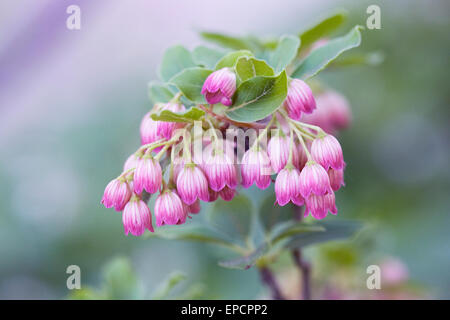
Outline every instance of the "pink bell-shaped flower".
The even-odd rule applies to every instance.
[[[117,211],[122,211],[129,200],[132,194],[131,190],[128,184],[125,180],[119,179],[115,179],[108,183],[105,189],[103,197],[101,203],[107,208],[113,207]]]
[[[343,169],[345,164],[344,162],[342,149],[337,139],[333,136],[328,134],[322,137],[316,138],[312,143],[311,150],[311,154],[313,159],[320,164],[327,170],[331,167],[336,170]]]
[[[146,204],[139,197],[135,195],[131,199],[127,204],[124,209],[122,218],[123,220],[124,229],[126,236],[130,233],[135,236],[139,236],[143,234],[146,228],[153,233],[154,231],[152,224],[152,219],[150,210]]]
[[[191,205],[198,199],[205,201],[209,201],[208,182],[204,174],[200,168],[194,164],[191,163],[184,166],[179,173],[176,181],[178,194],[184,203]]]
[[[242,159],[241,166],[242,187],[247,188],[256,183],[257,187],[261,189],[266,189],[270,185],[271,181],[271,171],[270,160],[267,154],[263,149],[255,150],[251,148],[244,154]]]
[[[232,97],[236,89],[236,76],[234,72],[232,72],[230,68],[222,68],[222,69],[215,71],[208,76],[203,85],[201,92],[205,97],[206,101],[210,104],[214,104],[221,103],[226,106],[230,106],[232,103]]]
[[[155,202],[155,211],[156,225],[159,227],[166,224],[169,225],[176,225],[185,223],[187,216],[187,210],[185,206],[180,198],[177,193],[171,190],[166,189],[158,196]]]
[[[305,113],[309,114],[313,112],[316,107],[316,103],[312,92],[309,86],[303,81],[299,79],[292,79],[289,84],[288,93],[284,105],[290,118],[297,120],[301,119],[301,114]]]

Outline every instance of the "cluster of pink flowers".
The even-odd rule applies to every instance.
[[[343,173],[345,165],[341,146],[335,137],[326,133],[319,127],[303,124],[300,120],[304,114],[311,114],[316,108],[316,101],[310,88],[303,80],[292,79],[289,84],[288,95],[282,107],[271,118],[267,126],[252,145],[247,148],[238,166],[235,160],[235,144],[215,137],[202,140],[203,151],[201,157],[191,155],[192,145],[187,136],[176,129],[182,128],[186,131],[189,124],[183,123],[155,121],[151,117],[152,113],[163,110],[180,112],[186,109],[178,100],[164,104],[157,104],[152,111],[144,116],[140,128],[142,146],[126,160],[122,174],[107,185],[101,202],[105,207],[123,211],[123,221],[125,233],[140,236],[147,230],[154,231],[152,223],[152,214],[146,203],[149,195],[159,193],[155,201],[154,211],[156,226],[184,224],[191,214],[197,214],[200,210],[200,201],[209,202],[216,201],[219,197],[226,201],[232,200],[236,194],[239,184],[246,189],[255,184],[260,189],[267,189],[272,182],[272,175],[276,174],[275,183],[275,192],[278,205],[283,206],[290,202],[298,206],[306,206],[305,216],[310,214],[317,219],[323,219],[329,212],[337,214],[334,192],[344,185]],[[225,68],[214,72],[206,79],[201,92],[210,105],[220,103],[226,106],[231,105],[233,96],[236,90],[236,77],[232,69]],[[273,128],[267,147],[262,146],[259,139]],[[205,119],[211,130],[222,119]],[[175,154],[174,150],[177,145],[184,145],[182,156]],[[167,183],[164,177],[167,168]]]

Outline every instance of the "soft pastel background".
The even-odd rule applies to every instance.
[[[201,42],[195,31],[205,29],[240,34],[274,35],[297,32],[330,10],[339,7],[349,10],[350,20],[343,32],[355,23],[365,24],[367,5],[378,4],[381,8],[382,30],[364,30],[362,50],[384,52],[386,61],[379,67],[356,67],[322,74],[320,78],[346,95],[353,106],[354,125],[340,136],[347,163],[346,188],[337,195],[341,218],[357,218],[371,223],[373,256],[354,266],[362,288],[365,283],[367,265],[376,263],[385,256],[395,256],[406,264],[410,273],[410,281],[425,291],[427,297],[450,298],[450,280],[449,119],[449,1],[310,1],[288,0],[271,1],[145,0],[122,1],[100,0],[5,0],[0,5],[0,298],[65,298],[69,293],[66,287],[66,266],[73,264],[80,265],[82,272],[82,285],[99,286],[103,265],[116,256],[129,257],[144,290],[149,292],[172,271],[179,270],[189,275],[185,285],[203,283],[205,298],[254,298],[261,295],[262,290],[256,270],[240,271],[224,269],[216,265],[217,257],[213,249],[206,245],[127,237],[123,233],[120,213],[102,208],[100,201],[105,184],[120,171],[123,161],[138,145],[138,125],[141,117],[150,107],[147,96],[147,83],[156,77],[156,68],[166,47],[180,43],[190,48]],[[78,3],[82,12],[82,29],[77,31],[66,30],[66,7]],[[332,263],[319,266],[329,278],[339,277]]]

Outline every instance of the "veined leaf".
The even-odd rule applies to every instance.
[[[198,46],[193,50],[192,55],[193,59],[195,63],[209,69],[214,69],[214,68],[217,63],[226,53],[226,51],[222,50],[214,49],[203,46]]]
[[[200,32],[201,37],[208,41],[215,43],[223,47],[228,48],[235,50],[240,50],[244,49],[248,50],[252,50],[253,48],[252,42],[244,38],[234,37],[219,33],[207,32]]]
[[[317,226],[322,226],[325,230],[322,232],[315,232],[299,234],[290,238],[284,246],[291,249],[293,248],[302,247],[309,245],[328,241],[348,238],[357,232],[362,226],[360,222],[354,221],[344,221],[341,220],[337,221],[329,221],[318,223]]]
[[[298,222],[294,220],[289,221],[275,225],[270,234],[270,240],[272,245],[273,245],[281,241],[295,236],[312,233],[323,232],[327,230],[324,227],[316,224],[309,224],[302,222]]]
[[[257,249],[251,253],[247,255],[243,256],[230,260],[225,261],[221,261],[220,260],[219,265],[226,268],[237,269],[241,269],[245,270],[248,269],[255,264],[257,260],[263,256],[268,250],[268,246],[264,243]]]
[[[339,57],[330,63],[329,67],[344,67],[357,65],[376,66],[380,64],[384,61],[384,53],[377,51],[376,52],[362,53],[351,53],[343,55]]]
[[[170,240],[184,240],[201,242],[225,246],[226,247],[233,246],[234,244],[226,239],[221,233],[206,226],[192,223],[193,224],[186,224],[182,226],[178,226],[175,228],[167,227],[159,228],[152,234],[149,236],[154,236]]]
[[[201,104],[202,103],[206,103],[205,97],[201,94],[201,90],[206,79],[210,75],[212,71],[210,70],[198,67],[186,69],[174,76],[170,81],[173,84],[181,91],[186,98],[193,102]]]
[[[159,103],[165,103],[170,101],[174,96],[173,92],[170,90],[168,86],[161,83],[155,82],[153,81],[149,83],[148,94],[150,99],[154,104]]]
[[[321,71],[331,62],[344,52],[360,45],[361,39],[361,35],[360,30],[363,28],[360,26],[356,26],[348,33],[342,37],[334,39],[320,47],[312,51],[295,70],[292,75],[293,78],[309,79]]]
[[[327,17],[301,33],[300,37],[302,45],[302,48],[306,48],[321,38],[329,35],[339,28],[345,20],[347,15],[345,11],[341,11],[333,14]]]
[[[270,56],[269,63],[274,69],[276,73],[280,72],[288,66],[294,59],[297,55],[298,50],[300,45],[300,40],[298,37],[290,35],[285,35],[280,39],[274,52]]]
[[[265,61],[250,57],[246,56],[239,58],[235,66],[236,71],[238,79],[241,82],[257,76],[272,76],[275,74],[274,71]]]
[[[187,49],[182,46],[174,46],[167,49],[163,57],[161,65],[160,64],[159,74],[162,80],[168,81],[174,76],[183,70],[187,68],[195,67],[196,65],[192,58],[191,53]]]
[[[231,68],[235,66],[238,60],[242,57],[253,57],[253,55],[250,51],[246,50],[240,50],[238,51],[230,52],[221,59],[219,61],[216,65],[215,68],[217,70],[227,67]]]
[[[278,75],[270,77],[261,76],[255,77],[241,83],[235,92],[233,105],[231,107],[226,113],[227,117],[233,120],[243,122],[252,122],[262,119],[271,114],[282,104],[286,97],[287,93],[287,77],[285,71],[283,71]]]
[[[193,107],[182,113],[177,113],[167,110],[163,110],[159,112],[152,114],[151,113],[151,118],[156,121],[173,122],[191,122],[199,120],[203,117],[205,113],[203,110],[197,108],[197,107]]]

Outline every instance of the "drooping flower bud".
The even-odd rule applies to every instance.
[[[327,172],[322,166],[317,163],[313,161],[309,161],[302,170],[300,174],[300,192],[302,196],[306,199],[312,194],[319,195],[323,195],[327,193],[332,193],[332,190]]]
[[[155,142],[163,138],[163,136],[159,134],[158,133],[158,122],[153,120],[150,115],[152,113],[148,112],[143,118],[140,125],[141,144],[143,145]]]
[[[306,217],[310,214],[316,219],[322,219],[326,217],[329,211],[330,212],[335,215],[337,214],[337,209],[335,203],[335,196],[333,192],[324,195],[320,195],[312,194],[307,198],[306,203],[304,216]]]
[[[242,159],[241,167],[242,185],[244,188],[248,188],[256,182],[257,187],[261,189],[266,189],[270,185],[271,181],[271,171],[270,160],[267,154],[263,149],[255,150],[251,148],[244,155]]]
[[[107,208],[113,207],[117,211],[122,211],[129,200],[132,194],[130,189],[127,183],[123,180],[117,179],[113,179],[115,180],[110,181],[106,187],[104,193],[101,203]]]
[[[210,104],[214,104],[221,103],[226,106],[230,106],[232,103],[232,97],[236,89],[236,75],[232,72],[230,68],[222,68],[222,69],[215,71],[208,76],[203,85],[201,92],[205,97],[207,102]]]
[[[344,180],[344,169],[334,170],[336,169],[330,168],[328,171],[328,175],[330,180],[330,184],[333,190],[336,191],[340,189],[340,187],[345,185]]]
[[[288,93],[284,105],[288,113],[289,117],[295,120],[299,120],[301,118],[301,114],[304,113],[311,114],[316,107],[316,103],[312,92],[309,86],[303,81],[299,79],[292,79],[289,84]]]
[[[162,171],[159,162],[152,158],[147,156],[142,157],[144,158],[139,159],[134,173],[134,190],[136,194],[141,194],[143,190],[144,190],[151,194],[157,192],[161,185],[162,181]]]
[[[290,167],[281,170],[278,174],[275,183],[275,188],[276,200],[279,205],[282,206],[286,205],[289,201],[291,201],[297,204],[299,203],[303,204],[302,198],[299,197],[300,191],[300,173],[296,168]]]
[[[329,91],[325,92],[327,101],[329,105],[330,121],[335,128],[341,130],[339,129],[344,129],[348,127],[351,123],[352,119],[352,115],[349,102],[343,95],[335,91]]]
[[[279,173],[286,165],[289,158],[290,148],[290,136],[284,136],[274,135],[269,141],[267,149],[270,162],[272,168],[275,173]],[[299,158],[298,151],[294,143],[292,156],[292,160],[293,164],[297,166]]]
[[[218,193],[223,200],[226,201],[231,201],[234,197],[236,194],[236,190],[228,187],[229,186],[225,186],[225,187],[218,192]]]
[[[316,138],[312,143],[311,152],[312,158],[320,164],[327,170],[331,167],[332,168],[338,170],[344,168],[344,162],[342,149],[337,139],[333,136],[328,134],[323,137]]]
[[[123,170],[124,172],[129,170],[133,168],[136,168],[138,160],[138,156],[137,158],[136,154],[131,154],[127,159],[124,164]]]
[[[146,228],[153,233],[154,231],[152,224],[151,212],[147,205],[137,196],[133,196],[124,208],[122,220],[123,220],[124,229],[126,236],[130,233],[135,236],[139,236],[143,234]]]
[[[346,98],[338,92],[331,90],[325,92],[318,95],[316,100],[317,106],[316,110],[312,114],[304,115],[301,121],[318,126],[328,133],[332,134],[339,130],[347,128],[351,124],[352,116],[350,105]]]
[[[187,216],[187,211],[185,206],[176,192],[166,189],[158,196],[155,202],[155,209],[156,225],[159,227],[166,224],[169,225],[174,225],[181,224],[185,223]]]
[[[210,188],[215,191],[220,191],[226,186],[235,189],[237,185],[237,178],[235,165],[228,155],[220,150],[216,150],[213,155],[207,153],[204,158],[204,163],[202,167],[207,178],[209,183]]]
[[[191,163],[184,166],[184,167],[179,173],[176,181],[178,194],[184,203],[188,205],[192,204],[198,199],[205,201],[209,201],[208,182],[204,174],[200,168],[194,164]]]

